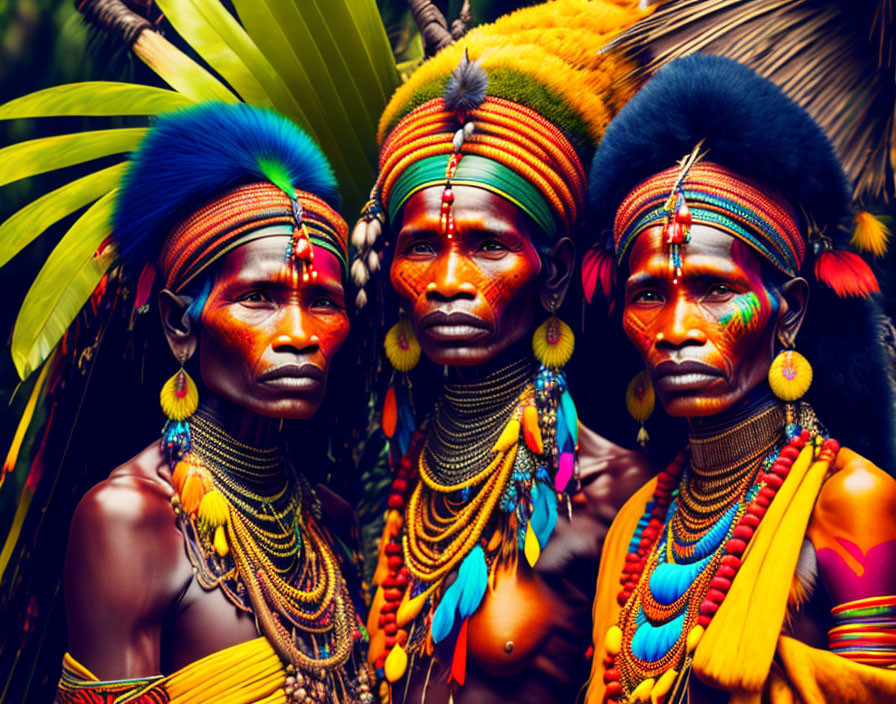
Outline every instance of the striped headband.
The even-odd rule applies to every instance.
[[[580,159],[569,139],[552,123],[530,108],[508,100],[489,96],[477,107],[465,113],[464,118],[476,127],[462,138],[462,153],[449,180],[456,185],[475,185],[503,196],[522,209],[549,235],[569,234],[578,222],[584,207],[585,193],[585,173]],[[414,193],[431,185],[445,185],[449,161],[457,150],[458,113],[447,108],[443,98],[435,98],[421,105],[404,117],[389,134],[381,148],[379,167],[380,177],[375,189],[391,220]]]
[[[159,269],[164,282],[164,287],[176,292],[181,290],[214,262],[238,246],[263,237],[292,235],[296,222],[291,199],[283,190],[269,182],[260,182],[238,187],[204,206],[180,223],[167,237],[158,261]],[[302,210],[302,219],[312,243],[333,253],[341,262],[344,277],[348,269],[348,253],[347,248],[348,228],[341,216],[319,197],[303,191],[295,191]]]
[[[798,276],[806,251],[805,241],[799,230],[797,216],[783,197],[775,191],[743,177],[714,162],[700,161],[692,166],[679,186],[679,192],[689,208],[692,220],[715,227],[748,244],[777,268],[790,276]],[[644,181],[627,196],[618,209],[614,224],[614,240],[617,264],[623,261],[636,237],[645,230],[666,220],[668,212],[665,207],[681,170],[678,166],[665,170]]]

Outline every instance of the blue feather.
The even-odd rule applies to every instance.
[[[269,180],[261,165],[277,164],[295,188],[313,193],[338,210],[339,204],[338,184],[330,166],[317,144],[295,124],[277,113],[243,104],[208,103],[159,116],[133,155],[116,200],[113,223],[119,254],[127,261],[154,261],[165,236],[179,221],[217,195],[239,184]]]
[[[433,615],[431,627],[431,631],[434,643],[438,643],[445,639],[451,632],[453,628],[455,620],[455,616],[462,589],[459,576],[445,591]]]
[[[459,570],[457,582],[461,584],[461,595],[459,601],[459,610],[461,618],[465,619],[474,613],[479,606],[485,593],[488,580],[488,569],[482,546],[476,545],[464,560]]]
[[[539,543],[542,548],[545,546],[557,522],[557,512],[555,494],[549,486],[539,482],[535,482],[532,488],[532,494],[533,512],[530,521]]]
[[[573,448],[578,444],[578,420],[576,407],[568,389],[564,389],[560,401],[560,407],[563,411],[563,416],[567,430],[572,439]]]
[[[479,107],[485,98],[488,84],[488,76],[484,70],[477,61],[471,61],[466,51],[459,64],[454,70],[446,83],[443,93],[443,97],[447,106],[451,110],[459,110],[469,111]]]

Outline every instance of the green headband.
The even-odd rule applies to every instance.
[[[527,214],[550,237],[556,236],[557,224],[547,203],[541,194],[531,183],[511,169],[489,158],[469,154],[462,157],[451,185],[470,185],[492,192],[508,200]],[[448,157],[443,155],[424,158],[410,165],[397,179],[392,188],[387,206],[389,222],[393,222],[398,212],[411,196],[424,188],[446,184],[446,169]]]

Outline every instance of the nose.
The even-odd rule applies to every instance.
[[[429,300],[448,301],[462,299],[473,300],[476,296],[476,288],[469,280],[467,273],[469,264],[466,257],[456,250],[455,246],[450,246],[443,251],[430,269],[433,277],[426,287],[426,295]]]
[[[699,322],[702,317],[695,302],[690,300],[684,295],[680,294],[674,298],[664,309],[659,319],[655,341],[656,346],[661,349],[672,350],[688,346],[703,346],[707,341],[707,337]]]
[[[282,312],[278,321],[277,329],[273,344],[274,351],[298,354],[309,354],[315,351],[319,346],[319,337],[309,329],[309,316],[305,315],[301,306],[296,301],[282,308]]]

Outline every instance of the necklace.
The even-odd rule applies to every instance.
[[[429,419],[412,434],[407,450],[399,460],[390,495],[383,544],[384,563],[373,580],[383,601],[378,624],[385,634],[385,652],[375,657],[377,670],[390,682],[396,682],[408,668],[408,659],[423,656],[453,633],[457,633],[449,681],[452,687],[462,686],[465,678],[467,622],[483,600],[488,582],[499,566],[515,570],[522,553],[530,566],[534,566],[557,521],[558,502],[568,502],[567,489],[572,480],[577,439],[577,415],[563,374],[523,359],[473,383],[446,385]],[[446,587],[446,577],[456,571],[457,577]]]
[[[606,700],[614,702],[645,701],[655,698],[674,704],[687,700],[687,677],[696,647],[731,586],[741,564],[741,556],[800,451],[819,431],[787,423],[782,410],[777,407],[763,411],[716,436],[696,437],[657,478],[656,490],[630,543],[617,600],[622,608],[616,624],[609,629],[605,639],[605,666]],[[807,412],[801,418],[808,426],[813,416]]]
[[[176,466],[171,479],[177,494],[171,499],[200,585],[207,589],[219,588],[238,609],[254,614],[259,631],[288,666],[284,690],[288,701],[315,704],[351,702],[367,704],[374,701],[361,642],[361,631],[331,538],[322,525],[321,506],[309,484],[287,466],[278,448],[253,448],[238,441],[202,416],[190,419],[192,447]]]

